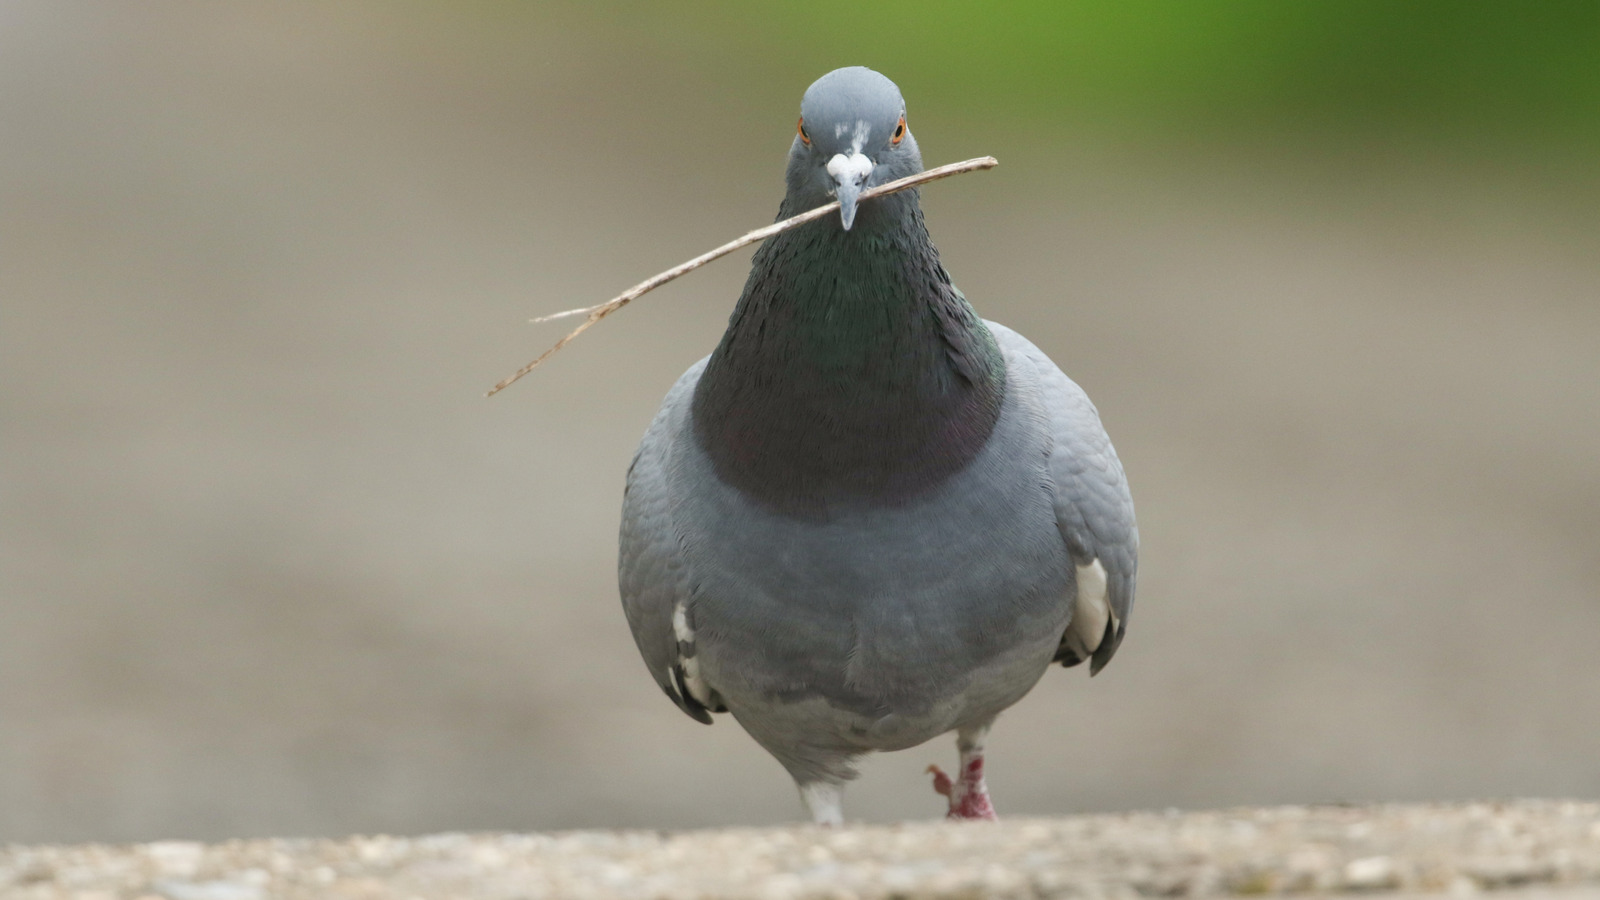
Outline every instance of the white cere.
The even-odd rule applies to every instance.
[[[856,152],[847,156],[842,153],[834,155],[827,165],[827,171],[838,184],[858,184],[864,181],[874,168],[872,161],[863,154]]]

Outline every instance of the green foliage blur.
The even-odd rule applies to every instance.
[[[1600,0],[1137,0],[1098,0],[979,3],[944,0],[814,0],[757,4],[708,0],[685,4],[638,4],[622,15],[595,13],[707,66],[737,61],[755,77],[785,76],[803,82],[837,65],[862,63],[891,74],[913,98],[938,96],[942,114],[964,117],[1033,117],[1044,127],[1236,140],[1260,137],[1309,141],[1374,134],[1465,146],[1539,146],[1574,149],[1600,145]]]

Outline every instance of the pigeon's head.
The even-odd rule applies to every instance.
[[[922,160],[906,120],[905,103],[895,83],[871,69],[857,66],[837,69],[815,81],[804,94],[797,131],[791,148],[787,173],[789,197],[799,202],[796,211],[814,207],[836,197],[841,203],[841,226],[848,231],[856,219],[858,197],[862,190],[922,171]]]

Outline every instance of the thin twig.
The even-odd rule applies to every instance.
[[[838,211],[841,204],[836,200],[790,218],[750,232],[741,237],[658,274],[636,285],[609,301],[595,306],[564,311],[531,320],[536,323],[583,314],[587,315],[586,319],[541,355],[493,387],[485,396],[492,396],[524,376],[597,322],[646,293],[723,256],[767,238]],[[897,192],[946,177],[995,167],[999,163],[995,158],[986,156],[934,168],[863,191],[857,202]]]
[[[534,318],[528,320],[530,324],[540,324],[560,319],[589,313],[594,307],[582,307],[558,312]]]

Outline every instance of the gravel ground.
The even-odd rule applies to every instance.
[[[0,896],[7,898],[166,898],[170,900],[246,900],[313,897],[636,898],[903,898],[1211,896],[1300,893],[1469,894],[1514,889],[1519,897],[1600,898],[1600,804],[1526,800],[1504,804],[1350,807],[1285,807],[1194,813],[1143,813],[1006,821],[996,826],[934,822],[821,829],[806,827],[670,832],[590,831],[544,834],[446,834],[409,838],[383,836],[320,840],[273,839],[219,843],[162,842],[136,845],[10,846],[0,850]]]

